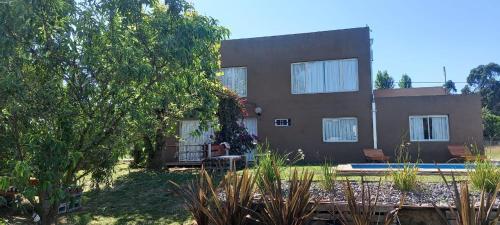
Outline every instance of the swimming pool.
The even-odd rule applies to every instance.
[[[431,169],[435,170],[439,169],[444,170],[459,170],[472,169],[475,167],[472,165],[460,163],[455,163],[451,164],[447,163],[440,163],[436,164],[432,163],[420,163],[415,165],[418,167],[416,168],[421,169]],[[349,165],[352,167],[350,168],[355,169],[403,169],[404,165],[403,163],[354,163]]]
[[[340,175],[382,175],[390,173],[396,170],[402,170],[405,164],[401,163],[353,163],[351,164],[342,164],[337,166],[337,173]],[[418,168],[418,173],[423,175],[427,174],[432,175],[447,174],[451,174],[464,175],[470,170],[474,170],[474,165],[461,163],[421,163],[417,164],[409,164],[414,165]]]

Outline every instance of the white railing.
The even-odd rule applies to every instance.
[[[199,161],[203,160],[205,156],[204,153],[204,145],[188,145],[180,144],[179,146],[178,153],[178,157],[179,161],[184,161],[182,162],[191,161]]]

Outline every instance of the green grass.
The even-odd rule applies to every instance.
[[[171,191],[172,186],[167,181],[172,180],[177,183],[182,184],[194,178],[196,173],[190,172],[177,172],[173,173],[163,172],[158,173],[145,171],[140,169],[128,169],[128,164],[120,163],[116,168],[112,187],[98,191],[86,191],[84,194],[83,211],[68,214],[59,220],[64,224],[89,224],[93,225],[102,224],[114,224],[118,225],[125,224],[191,224],[191,220],[188,214],[184,209],[182,205],[182,200]]]
[[[289,179],[294,169],[297,169],[299,172],[306,169],[313,173],[314,175],[313,181],[319,181],[323,178],[323,174],[321,166],[317,165],[300,165],[298,166],[294,166],[286,167],[282,170],[283,174],[281,174],[282,179],[286,180]],[[419,175],[417,178],[418,182],[423,183],[438,183],[443,182],[441,175]],[[364,181],[377,181],[381,178],[383,182],[394,182],[390,174],[380,176],[364,176]],[[345,181],[347,178],[351,181],[361,181],[361,176],[355,175],[352,176],[336,175],[335,178],[336,181]],[[455,176],[457,180],[464,180],[468,178],[465,176]],[[447,180],[451,180],[451,176],[445,176]],[[250,169],[252,172],[256,170]]]
[[[500,162],[500,146],[487,146],[485,150],[486,155],[491,159],[494,160],[499,160]]]

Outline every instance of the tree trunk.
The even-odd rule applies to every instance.
[[[163,165],[163,160],[162,155],[165,150],[166,152],[167,146],[167,137],[162,133],[164,132],[160,129],[159,128],[156,132],[155,142],[154,147],[150,138],[145,136],[144,138],[144,142],[145,148],[148,154],[147,165],[145,166],[149,169],[154,170],[161,170]]]
[[[143,136],[145,151],[147,154],[146,164],[146,168],[151,169],[152,162],[154,157],[155,151],[154,147],[150,138],[146,135]]]
[[[133,153],[132,151],[133,161],[132,166],[135,167],[139,167],[143,162],[143,157],[142,146],[138,143],[136,142],[133,147]]]
[[[47,192],[41,192],[39,196],[40,198],[40,204],[39,211],[41,219],[41,224],[44,225],[52,225],[57,224],[57,217],[58,213],[57,211],[59,207],[59,202],[57,201],[50,201],[50,194]]]

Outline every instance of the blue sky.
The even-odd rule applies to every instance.
[[[500,63],[500,1],[496,0],[487,1],[429,0],[398,1],[394,0],[365,1],[359,0],[343,1],[333,0],[190,0],[201,14],[213,17],[232,32],[230,38],[242,38],[318,31],[368,26],[372,29],[371,36],[374,40],[373,49],[374,53],[373,74],[380,70],[386,70],[398,81],[403,73],[409,74],[414,82],[440,82],[444,80],[442,67],[446,66],[448,78],[456,82],[464,82],[471,69],[481,64],[492,62]],[[440,84],[415,84],[413,86],[435,86]],[[459,89],[465,84],[456,84]]]

